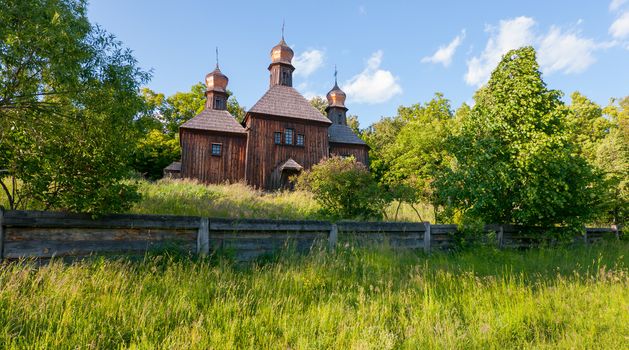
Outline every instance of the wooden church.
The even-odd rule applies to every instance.
[[[163,171],[171,176],[195,179],[207,183],[239,182],[244,181],[253,187],[269,190],[291,187],[289,178],[311,167],[330,155],[351,156],[368,165],[368,146],[347,125],[345,101],[346,96],[336,83],[327,96],[328,104],[326,117],[310,104],[292,85],[292,76],[295,68],[292,64],[294,53],[283,38],[271,51],[270,76],[269,89],[247,113],[241,125],[227,110],[227,89],[228,79],[218,67],[206,76],[206,105],[202,112],[180,126],[181,161],[172,164]]]

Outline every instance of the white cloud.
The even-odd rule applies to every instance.
[[[611,11],[615,11],[622,7],[627,1],[628,0],[612,0],[609,6],[609,10]]]
[[[349,100],[359,103],[375,104],[385,102],[389,100],[394,96],[402,93],[402,88],[397,82],[398,78],[394,76],[391,72],[380,68],[382,61],[383,53],[380,49],[370,57],[367,62],[367,66],[364,70],[347,81],[341,88],[347,93]]]
[[[294,74],[298,76],[307,77],[309,76],[322,66],[324,61],[324,55],[323,51],[314,49],[312,50],[306,51],[297,56],[293,60],[293,65],[295,66],[295,70]]]
[[[443,64],[444,67],[448,67],[450,64],[458,46],[460,45],[465,37],[465,30],[462,30],[461,34],[457,36],[447,45],[440,46],[438,50],[431,56],[429,56],[422,58],[421,62],[426,63]]]
[[[577,33],[571,32],[562,32],[559,28],[552,26],[548,34],[540,38],[538,56],[540,65],[545,73],[549,74],[556,71],[561,71],[567,74],[583,72],[585,70],[596,61],[593,54],[598,46],[593,40],[585,38],[579,37]]]
[[[535,21],[531,18],[522,16],[509,20],[501,20],[498,28],[490,27],[486,31],[492,34],[480,56],[474,57],[467,62],[468,70],[465,76],[465,81],[470,85],[474,85],[478,86],[484,84],[488,79],[492,71],[499,62],[503,54],[510,50],[529,45],[533,42],[534,38],[532,31]]]
[[[627,11],[618,18],[613,22],[609,29],[609,33],[615,38],[620,39],[629,37],[629,11]]]
[[[581,73],[596,61],[594,54],[597,50],[607,48],[617,44],[613,42],[597,43],[592,39],[581,36],[579,32],[573,29],[565,30],[555,26],[551,27],[547,33],[537,35],[534,30],[536,23],[531,17],[519,17],[514,19],[500,21],[498,28],[490,27],[488,30],[490,37],[484,50],[479,56],[473,57],[467,62],[468,69],[464,79],[468,84],[479,86],[485,83],[505,53],[510,50],[529,45],[535,46],[538,54],[538,59],[542,71],[547,74],[558,72],[569,74]]]

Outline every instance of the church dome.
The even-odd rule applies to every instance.
[[[336,83],[335,83],[334,87],[328,93],[326,97],[327,97],[328,103],[330,107],[345,107],[346,94],[340,89]]]
[[[218,65],[215,70],[207,74],[205,78],[206,85],[208,91],[217,91],[226,92],[227,87],[228,83],[228,78],[220,70]]]
[[[292,58],[294,57],[294,53],[292,49],[287,45],[283,37],[278,44],[272,48],[271,53],[271,57],[272,63],[282,63],[291,64]]]

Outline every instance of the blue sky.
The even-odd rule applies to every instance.
[[[545,80],[551,88],[560,89],[568,95],[576,89],[601,104],[606,104],[610,98],[629,95],[629,0],[586,1],[582,0],[472,1],[222,1],[181,0],[177,1],[112,0],[92,0],[89,7],[89,18],[115,35],[132,49],[141,66],[154,72],[148,87],[168,95],[178,91],[186,91],[213,69],[215,62],[215,46],[219,46],[221,70],[230,78],[229,87],[243,106],[250,107],[262,96],[268,87],[269,50],[280,40],[282,19],[286,21],[285,38],[295,52],[294,86],[307,97],[326,94],[333,84],[334,64],[338,66],[339,84],[348,94],[349,113],[357,114],[363,128],[384,116],[395,115],[398,106],[428,101],[435,92],[443,92],[456,108],[463,102],[471,102],[474,91],[485,81],[502,54],[508,49],[528,44],[536,47]]]

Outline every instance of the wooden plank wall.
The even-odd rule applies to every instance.
[[[338,244],[342,245],[365,246],[381,245],[385,244],[393,248],[412,249],[423,249],[424,245],[425,224],[421,223],[383,222],[337,222],[338,232]]]
[[[360,162],[369,167],[369,160],[368,153],[369,149],[367,145],[340,144],[338,143],[330,143],[330,155],[333,156],[333,155],[344,156],[352,155]]]
[[[49,212],[17,211],[7,211],[4,217],[4,246],[3,257],[9,259],[16,259],[30,257],[42,258],[61,257],[80,257],[97,253],[135,255],[142,255],[148,250],[174,246],[186,252],[194,252],[196,248],[197,229],[200,219],[193,217],[161,216],[147,215],[110,215],[94,221],[87,215],[70,214]]]
[[[45,259],[53,257],[82,257],[94,254],[117,255],[142,255],[151,250],[164,248],[177,249],[186,253],[206,255],[226,254],[238,261],[250,261],[288,249],[300,253],[307,253],[315,249],[362,246],[384,246],[396,249],[423,250],[427,252],[449,250],[456,246],[458,227],[454,225],[432,225],[428,223],[381,222],[339,222],[335,224],[323,221],[245,220],[153,215],[110,215],[94,220],[88,215],[30,211],[4,211],[0,207],[0,258],[15,259],[30,257]],[[481,243],[516,249],[556,244],[551,235],[544,234],[543,229],[509,225],[486,225],[485,230],[496,235],[486,235]],[[609,228],[584,228],[583,232],[574,236],[574,242],[580,244],[592,244],[604,240],[621,238],[623,232]]]
[[[245,179],[245,162],[247,142],[247,134],[233,134],[187,129],[181,129],[182,163],[181,176],[184,178],[193,178],[205,183],[239,182]],[[215,156],[211,155],[211,147],[212,143],[217,143],[222,145],[221,156]]]

